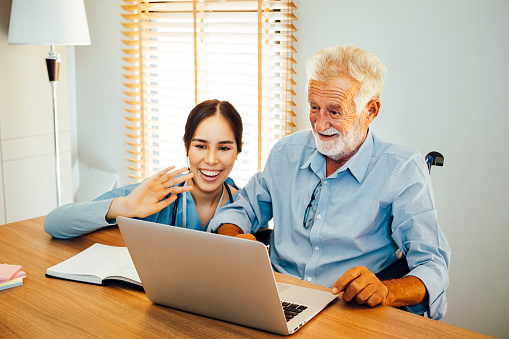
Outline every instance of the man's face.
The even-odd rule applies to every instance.
[[[327,82],[319,82],[314,80],[310,80],[308,86],[308,100],[310,107],[310,112],[309,116],[315,138],[317,148],[320,153],[335,160],[339,160],[351,157],[364,140],[366,135],[369,124],[374,118],[367,118],[368,105],[362,109],[359,115],[357,115],[354,100],[353,100],[360,87],[359,83],[346,77],[344,78],[337,78]]]

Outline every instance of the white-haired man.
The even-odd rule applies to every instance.
[[[421,314],[425,312],[432,318],[439,319],[445,314],[447,305],[445,291],[448,284],[448,272],[450,248],[437,222],[430,179],[423,157],[416,152],[377,138],[367,126],[378,116],[386,68],[375,55],[354,46],[339,47],[333,46],[316,53],[307,63],[309,115],[312,131],[300,131],[280,140],[273,148],[263,171],[256,174],[241,192],[237,201],[224,209],[210,222],[210,230],[223,234],[251,238],[258,228],[274,217],[274,230],[270,239],[269,253],[273,267],[276,271],[329,287],[334,295],[343,292],[344,301],[370,305],[406,306],[409,311]],[[405,277],[381,282],[375,274],[396,261],[400,250],[405,255],[410,271]]]

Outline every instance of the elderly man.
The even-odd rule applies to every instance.
[[[448,284],[448,272],[450,248],[438,224],[429,175],[423,157],[415,151],[378,139],[367,126],[378,116],[386,68],[375,55],[354,46],[339,47],[334,46],[318,52],[307,62],[309,115],[312,131],[300,131],[282,139],[273,148],[263,171],[256,174],[242,191],[236,202],[226,207],[211,221],[210,229],[221,234],[251,238],[258,228],[274,217],[274,230],[270,239],[269,253],[274,270],[328,287],[334,295],[343,292],[344,301],[370,305],[407,306],[407,310],[420,314],[426,312],[431,318],[440,319],[446,312],[445,290]],[[381,282],[374,274],[395,262],[401,252],[405,255],[410,271],[405,277]]]

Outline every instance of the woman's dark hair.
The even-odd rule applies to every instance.
[[[228,123],[234,135],[235,141],[237,145],[237,152],[241,153],[242,145],[243,126],[241,117],[235,108],[228,101],[220,101],[215,99],[213,100],[207,100],[200,103],[192,109],[188,117],[185,127],[185,133],[183,138],[186,150],[186,154],[188,152],[192,139],[199,124],[206,119],[215,115],[221,115]]]

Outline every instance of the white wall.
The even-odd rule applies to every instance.
[[[496,337],[509,337],[509,294],[507,287],[509,280],[509,252],[506,242],[509,237],[509,175],[508,142],[505,135],[509,119],[507,99],[509,72],[508,62],[509,48],[509,2],[500,0],[439,0],[423,1],[389,0],[383,1],[371,0],[349,1],[314,0],[310,1],[297,1],[296,23],[297,75],[296,82],[298,127],[308,129],[304,62],[316,51],[334,44],[341,45],[353,44],[375,53],[388,68],[380,114],[372,125],[372,130],[382,138],[411,146],[424,154],[433,149],[442,152],[445,158],[444,168],[432,168],[432,178],[440,223],[450,243],[452,251],[448,297],[448,313],[442,321]]]
[[[411,146],[424,154],[431,150],[438,150],[445,155],[445,167],[431,170],[440,222],[453,250],[448,291],[449,309],[443,321],[468,329],[497,337],[507,337],[509,333],[506,317],[509,313],[509,296],[506,285],[509,280],[509,251],[505,243],[509,236],[509,201],[508,158],[504,155],[508,149],[503,130],[509,121],[504,98],[508,88],[509,69],[506,64],[509,53],[509,2],[488,0],[434,0],[424,1],[388,0],[384,1],[370,0],[349,1],[339,0],[294,0],[297,6],[296,61],[297,122],[299,129],[308,128],[304,63],[316,51],[334,44],[355,44],[378,55],[389,69],[380,114],[372,125],[373,131],[382,138]],[[76,48],[77,126],[79,159],[90,166],[121,175],[121,183],[125,180],[123,132],[117,128],[123,124],[121,62],[120,1],[85,0],[92,42],[91,46]]]
[[[91,0],[85,0],[85,5],[92,44],[88,46],[76,46],[76,96],[77,108],[79,112],[76,120],[78,137],[77,142],[79,161],[87,166],[106,172],[117,173],[121,178],[121,184],[125,184],[126,172],[124,160],[126,155],[124,142],[126,138],[122,127],[125,123],[123,105],[123,88],[121,48],[125,48],[122,43],[120,5],[124,3],[120,0],[113,1]]]

